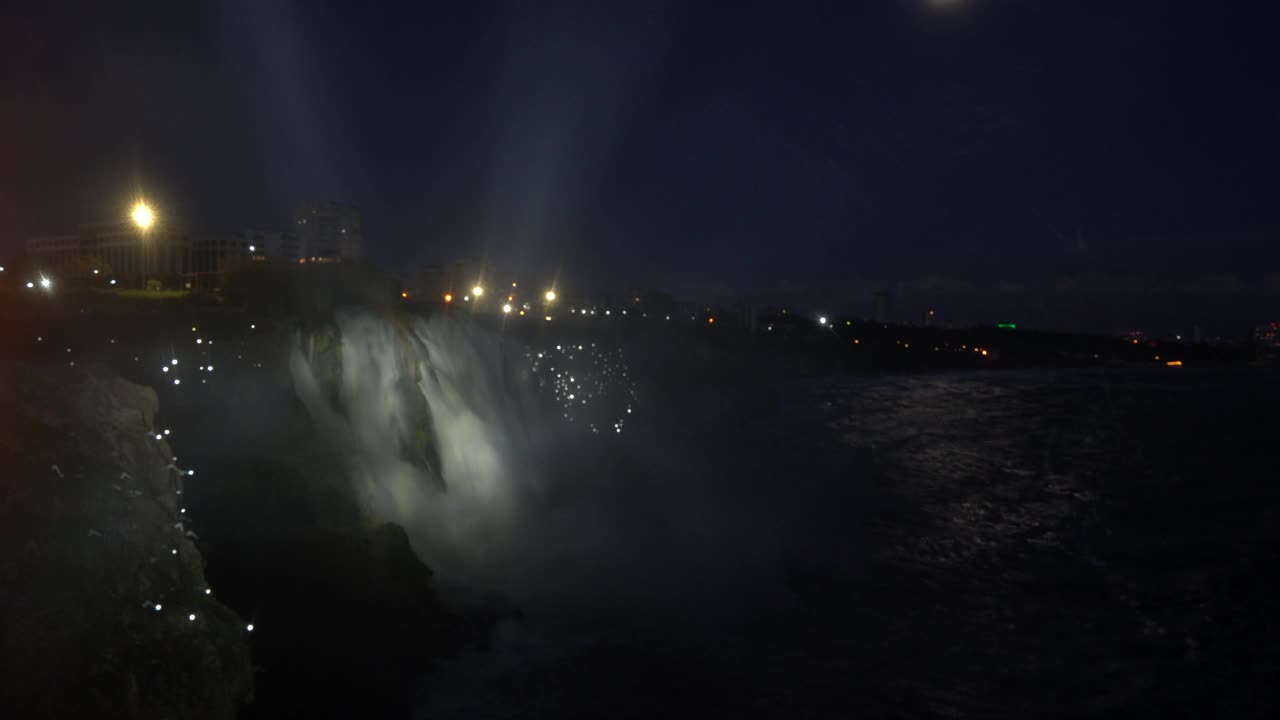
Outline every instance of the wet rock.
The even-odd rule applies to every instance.
[[[3,663],[0,682],[0,706],[26,717],[229,718],[253,695],[253,679],[243,620],[209,593],[201,553],[178,526],[176,492],[182,480],[170,467],[171,451],[153,426],[159,404],[154,391],[98,372],[67,368],[54,372],[31,369],[0,370],[0,399],[8,410],[2,459],[8,480],[0,508],[0,566],[3,570],[0,607],[8,631],[0,635]]]

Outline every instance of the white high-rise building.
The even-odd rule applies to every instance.
[[[310,262],[329,262],[354,260],[363,257],[363,214],[358,208],[331,201],[309,201],[301,203],[295,210],[293,229],[299,239],[303,259]]]

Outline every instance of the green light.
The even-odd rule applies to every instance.
[[[1015,323],[999,323],[996,327],[1003,329],[1016,329],[1017,327]]]

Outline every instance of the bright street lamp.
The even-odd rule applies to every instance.
[[[549,290],[545,293],[545,297],[548,302],[553,302],[556,298],[556,294],[554,290]]]
[[[509,304],[505,304],[502,306],[502,310],[504,314],[509,314],[512,310],[512,306]]]
[[[41,276],[40,283],[41,288],[48,290],[52,288],[52,282],[49,278]]]
[[[483,295],[484,291],[483,287],[477,284],[472,290],[472,294],[477,298]]]
[[[131,217],[135,225],[140,229],[144,231],[148,230],[154,223],[155,219],[154,213],[151,209],[145,202],[139,201],[134,206],[131,213]]]

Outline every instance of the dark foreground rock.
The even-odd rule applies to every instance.
[[[196,539],[184,522],[181,491],[183,478],[161,431],[154,426],[158,400],[151,389],[73,368],[48,371],[0,369],[0,405],[6,409],[0,443],[0,615],[3,619],[0,707],[16,709],[22,717],[229,718],[254,695],[246,623],[210,591]]]

